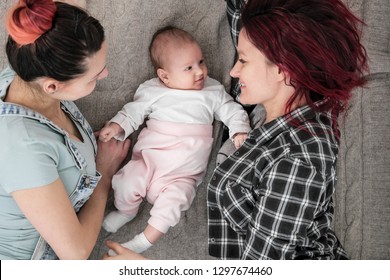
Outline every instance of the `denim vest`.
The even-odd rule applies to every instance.
[[[2,102],[0,100],[0,116],[13,116],[17,115],[21,117],[32,119],[38,121],[43,125],[46,125],[54,131],[63,135],[67,148],[74,160],[75,165],[80,171],[81,175],[74,190],[69,196],[70,199],[76,213],[80,210],[84,203],[88,200],[100,179],[101,176],[97,170],[95,176],[88,175],[82,173],[86,166],[86,162],[84,158],[80,153],[75,145],[71,141],[68,133],[40,114],[32,110],[15,104]],[[92,129],[81,113],[72,102],[62,101],[61,104],[62,109],[71,117],[74,122],[78,122],[93,143],[95,155],[97,151],[97,144]],[[31,259],[38,260],[36,259],[51,260],[58,259],[54,251],[41,236],[38,241]]]

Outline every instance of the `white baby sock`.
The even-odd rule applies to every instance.
[[[124,225],[132,220],[135,216],[136,215],[130,216],[122,213],[118,211],[113,211],[108,214],[104,219],[103,224],[103,228],[108,232],[115,232]]]
[[[133,239],[127,242],[120,244],[123,246],[137,253],[141,253],[145,251],[153,245],[149,241],[146,237],[143,232],[134,237]],[[116,254],[111,248],[108,253],[110,257],[111,256],[115,256]]]

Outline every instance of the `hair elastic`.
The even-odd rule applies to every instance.
[[[8,12],[6,20],[6,27],[9,34],[14,41],[21,46],[31,44],[35,42],[41,35],[51,28],[51,21],[54,16],[56,8],[53,1],[54,8],[50,6],[47,10],[47,14],[43,16],[44,21],[46,21],[44,27],[36,25],[28,15],[22,18],[21,16],[27,14],[24,9],[29,9],[25,1],[21,0],[15,6],[15,7]],[[29,10],[30,13],[34,13],[35,11]]]

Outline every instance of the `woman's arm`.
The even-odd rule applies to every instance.
[[[60,259],[87,259],[92,251],[100,231],[106,204],[111,185],[111,179],[120,166],[127,154],[130,144],[129,140],[122,142],[112,140],[106,143],[99,141],[98,152],[96,161],[97,169],[102,175],[101,179],[90,198],[85,204],[77,215],[74,210],[69,199],[62,181],[59,179],[48,185],[36,188],[16,191],[12,193],[14,198],[21,210],[32,224],[42,236],[50,245]]]

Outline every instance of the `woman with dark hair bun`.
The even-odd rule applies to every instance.
[[[339,143],[338,116],[348,105],[352,89],[365,84],[364,74],[367,70],[367,54],[360,41],[359,26],[362,22],[352,14],[340,0],[247,0],[241,13],[242,27],[238,41],[238,61],[230,72],[232,77],[239,79],[241,93],[239,99],[242,104],[251,105],[262,104],[266,112],[265,123],[251,132],[242,146],[216,168],[208,187],[209,254],[222,259],[346,259],[347,255],[331,227],[334,213],[332,197],[336,181],[336,164]]]
[[[108,73],[106,66],[106,46],[103,27],[96,19],[88,15],[84,10],[68,4],[49,0],[21,0],[9,10],[6,24],[9,35],[6,50],[10,66],[0,74],[0,133],[1,137],[0,156],[0,259],[85,259],[89,257],[99,234],[113,174],[115,174],[127,154],[130,143],[113,141],[97,143],[92,129],[76,106],[73,101],[88,95],[94,90],[97,81],[106,77]]]

